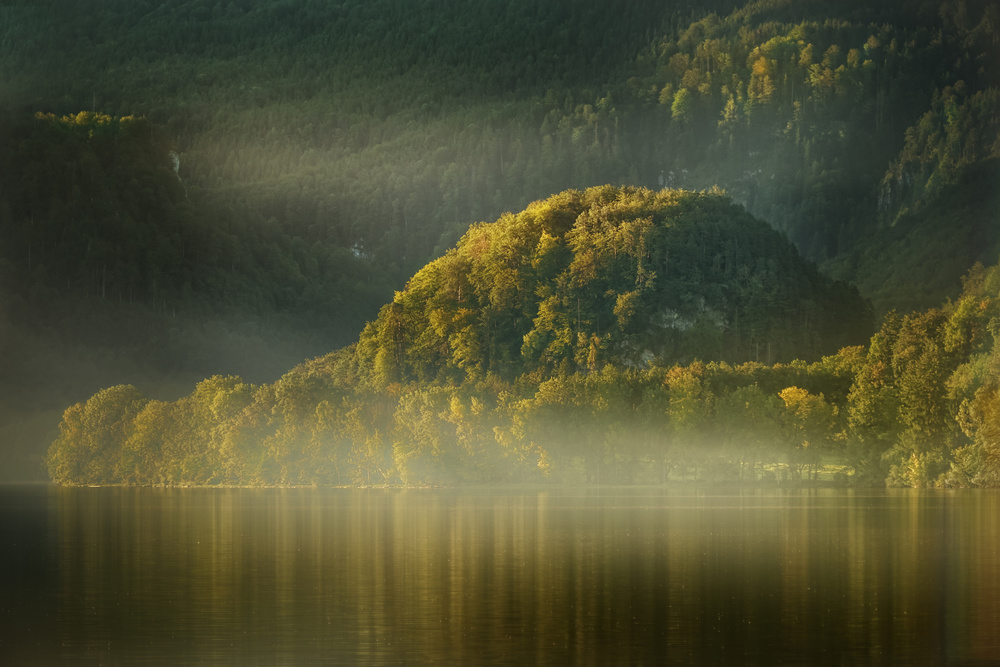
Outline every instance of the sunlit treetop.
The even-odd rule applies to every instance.
[[[771,361],[815,356],[864,339],[869,313],[856,291],[821,276],[785,238],[716,190],[705,192],[602,186],[580,191],[568,190],[490,223],[475,224],[454,248],[419,271],[363,332],[358,345],[360,367],[377,386],[399,381],[473,377],[491,372],[506,376],[538,371],[542,373],[600,369],[606,364],[641,367],[702,359]]]

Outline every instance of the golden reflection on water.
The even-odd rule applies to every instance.
[[[496,491],[245,489],[54,489],[49,490],[58,562],[56,651],[64,659],[103,661],[299,663],[550,663],[941,664],[1000,657],[1000,540],[997,533],[1000,494],[985,492],[728,491],[723,493],[634,489]]]

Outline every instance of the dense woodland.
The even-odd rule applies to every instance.
[[[921,311],[958,299],[962,276],[978,261],[991,266],[1000,254],[1000,131],[1000,10],[989,0],[827,2],[779,0],[695,2],[522,2],[515,0],[331,3],[304,0],[220,1],[49,0],[0,8],[0,435],[11,444],[3,474],[32,477],[63,409],[104,387],[129,382],[157,400],[176,400],[200,377],[237,375],[264,387],[299,360],[350,344],[384,304],[412,319],[430,302],[402,286],[414,275],[432,285],[436,270],[461,270],[463,236],[476,221],[497,220],[557,193],[610,183],[652,188],[722,189],[735,203],[781,232],[826,274],[856,284],[878,313]],[[782,311],[766,332],[753,318],[771,303],[785,307],[801,295],[774,285],[753,304],[729,297],[725,321],[739,327],[701,340],[647,340],[627,327],[628,313],[656,312],[656,299],[682,293],[696,298],[667,306],[685,322],[692,303],[707,303],[702,325],[723,311],[710,287],[669,284],[661,270],[658,280],[607,296],[596,283],[547,286],[549,300],[579,298],[579,314],[541,305],[553,322],[539,328],[529,306],[464,353],[431,349],[428,336],[398,345],[416,357],[391,369],[400,382],[472,382],[454,355],[486,353],[477,372],[510,381],[533,364],[562,376],[628,361],[647,349],[674,354],[676,362],[817,360],[833,341],[863,344],[868,308],[837,314],[855,338],[821,327],[819,310]],[[781,338],[795,316],[813,330],[794,340]],[[725,271],[741,264],[728,250],[709,245]],[[564,338],[570,322],[590,325],[586,340]],[[530,334],[535,345],[522,359],[517,337]],[[405,304],[392,299],[396,289],[412,296]]]
[[[196,206],[217,205],[202,216],[211,225],[224,210],[241,221],[260,219],[303,241],[356,250],[399,284],[454,243],[473,221],[490,220],[556,192],[606,183],[696,189],[722,187],[739,203],[786,234],[807,258],[822,262],[842,258],[840,277],[863,282],[863,255],[880,230],[902,224],[921,229],[921,213],[970,170],[1000,153],[997,141],[1000,12],[993,2],[795,2],[780,0],[737,3],[577,2],[526,3],[489,0],[472,9],[462,0],[402,3],[386,0],[344,5],[307,2],[105,2],[59,5],[9,8],[3,67],[6,108],[67,115],[86,109],[114,116],[142,116],[164,128],[179,158],[179,173],[189,188],[205,195]],[[974,222],[952,221],[957,233],[947,250],[989,263],[999,241],[995,233],[972,244],[964,233]],[[958,279],[971,263],[935,277],[924,308],[957,293]],[[883,311],[910,296],[899,287],[875,303]]]
[[[199,383],[192,394],[175,402],[149,401],[132,385],[114,386],[67,410],[46,464],[58,483],[315,485],[533,482],[647,484],[683,481],[796,483],[818,481],[904,486],[996,485],[1000,479],[1000,267],[974,267],[957,302],[902,317],[890,312],[867,346],[850,346],[820,357],[822,350],[858,333],[836,325],[837,316],[863,305],[856,292],[822,277],[779,236],[717,194],[606,188],[557,195],[518,214],[472,228],[453,251],[422,269],[363,332],[358,343],[301,365],[273,384],[256,386],[234,376],[216,376]],[[785,364],[744,360],[770,335],[784,342]],[[726,256],[726,236],[716,232],[728,224],[744,229],[740,253]],[[708,351],[735,361],[675,361]],[[811,364],[793,358],[802,351],[821,358]]]

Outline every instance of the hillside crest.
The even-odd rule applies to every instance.
[[[452,250],[420,269],[361,335],[358,348],[360,369],[378,384],[443,379],[461,380],[493,372],[507,378],[530,372],[596,370],[606,365],[645,367],[703,359],[770,362],[817,357],[865,340],[871,318],[868,306],[853,288],[826,278],[800,256],[788,240],[718,191],[651,190],[607,185],[581,191],[568,190],[532,204],[519,213],[473,226]]]

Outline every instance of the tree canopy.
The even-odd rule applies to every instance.
[[[379,369],[397,349],[434,333],[408,329],[389,306],[378,319],[388,328],[373,364],[370,339],[300,365],[272,385],[250,385],[235,377],[216,376],[199,383],[192,394],[173,402],[148,400],[132,386],[116,386],[66,410],[59,434],[46,457],[50,475],[58,483],[309,485],[544,483],[811,483],[907,486],[997,486],[1000,482],[1000,384],[1000,267],[976,267],[967,276],[961,298],[940,308],[901,316],[890,313],[866,346],[846,347],[815,362],[765,363],[690,362],[636,368],[608,362],[598,368],[536,365],[509,379],[490,369],[458,375],[465,357],[438,356],[438,373],[431,379],[388,375]]]
[[[445,255],[476,221],[491,221],[556,193],[608,184],[698,190],[720,187],[738,204],[782,233],[828,275],[856,284],[878,313],[927,309],[959,297],[961,277],[976,260],[991,265],[1000,251],[996,198],[1000,21],[992,0],[859,1],[732,0],[657,2],[446,0],[327,3],[304,0],[202,0],[67,2],[46,1],[0,6],[0,435],[10,442],[42,442],[62,407],[112,383],[136,383],[161,398],[176,398],[198,376],[242,374],[257,382],[271,381],[297,360],[346,344],[420,268]],[[601,287],[580,278],[596,252],[583,252],[574,281],[550,293],[526,351],[579,369],[624,352],[621,345],[646,345],[632,315],[665,286],[663,277],[601,297],[601,312],[575,314],[559,299]],[[479,349],[514,350],[524,319],[494,324],[502,349],[475,334],[474,316],[450,312],[451,360],[459,366]],[[727,358],[787,359],[774,334],[755,329],[752,313],[735,340],[717,340],[703,317],[705,340]],[[0,470],[40,469],[37,446],[26,446],[20,463]],[[569,245],[556,243],[539,264],[557,267]],[[676,348],[680,359],[706,352]],[[605,348],[613,327],[616,349]]]

